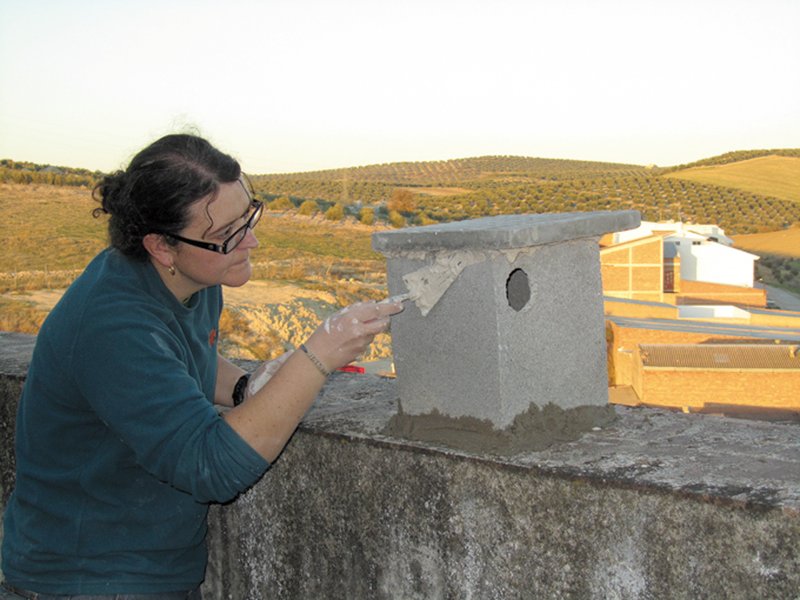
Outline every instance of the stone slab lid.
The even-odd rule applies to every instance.
[[[607,233],[631,229],[639,226],[641,219],[639,211],[628,210],[624,211],[606,211],[538,214],[504,215],[378,232],[372,235],[372,246],[376,251],[386,254],[404,253],[412,251],[481,249],[494,250],[513,249],[562,242],[580,238],[601,236]]]

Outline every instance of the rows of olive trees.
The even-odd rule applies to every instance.
[[[656,171],[642,169],[635,173],[616,170],[571,176],[564,169],[549,177],[532,177],[495,172],[494,177],[461,182],[459,186],[465,192],[448,195],[437,195],[426,193],[433,185],[416,192],[414,186],[399,187],[390,183],[350,181],[347,202],[342,201],[342,182],[309,180],[303,177],[293,181],[290,177],[259,181],[260,192],[272,210],[293,211],[310,216],[319,213],[332,220],[350,217],[368,224],[384,222],[397,227],[409,224],[427,224],[502,214],[539,213],[631,209],[639,210],[647,221],[675,220],[716,223],[732,234],[779,230],[800,221],[800,204],[763,196],[746,191],[660,176]]]

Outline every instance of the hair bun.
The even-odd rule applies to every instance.
[[[102,212],[112,215],[119,214],[120,210],[124,210],[125,202],[123,194],[127,181],[126,172],[119,170],[115,172],[105,176],[97,186],[96,190],[99,195],[98,201],[101,203],[101,208]]]

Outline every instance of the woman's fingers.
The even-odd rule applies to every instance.
[[[387,330],[390,323],[390,316],[402,311],[402,303],[387,303],[363,302],[346,307],[330,318],[312,335],[307,344],[325,363],[328,368],[337,368],[352,361],[365,351],[376,335]]]
[[[390,317],[385,317],[381,318],[378,318],[359,324],[362,331],[362,335],[368,335],[372,337],[387,330],[391,322]]]
[[[369,322],[376,319],[381,319],[398,313],[402,311],[403,307],[402,303],[385,303],[369,302],[351,306],[351,314],[355,315],[362,322]]]

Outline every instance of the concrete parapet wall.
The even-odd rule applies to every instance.
[[[396,382],[370,376],[338,374],[333,377],[279,460],[257,485],[230,505],[213,507],[210,518],[210,560],[204,591],[207,599],[316,598],[588,598],[795,598],[800,590],[800,452],[797,425],[733,420],[647,409],[617,408],[618,418],[612,425],[542,451],[501,458],[455,451],[389,437],[382,432],[397,409]],[[15,410],[20,377],[2,368],[2,421]],[[7,429],[0,440],[0,470],[6,483],[10,468]],[[14,346],[18,337],[0,334],[0,346]]]

